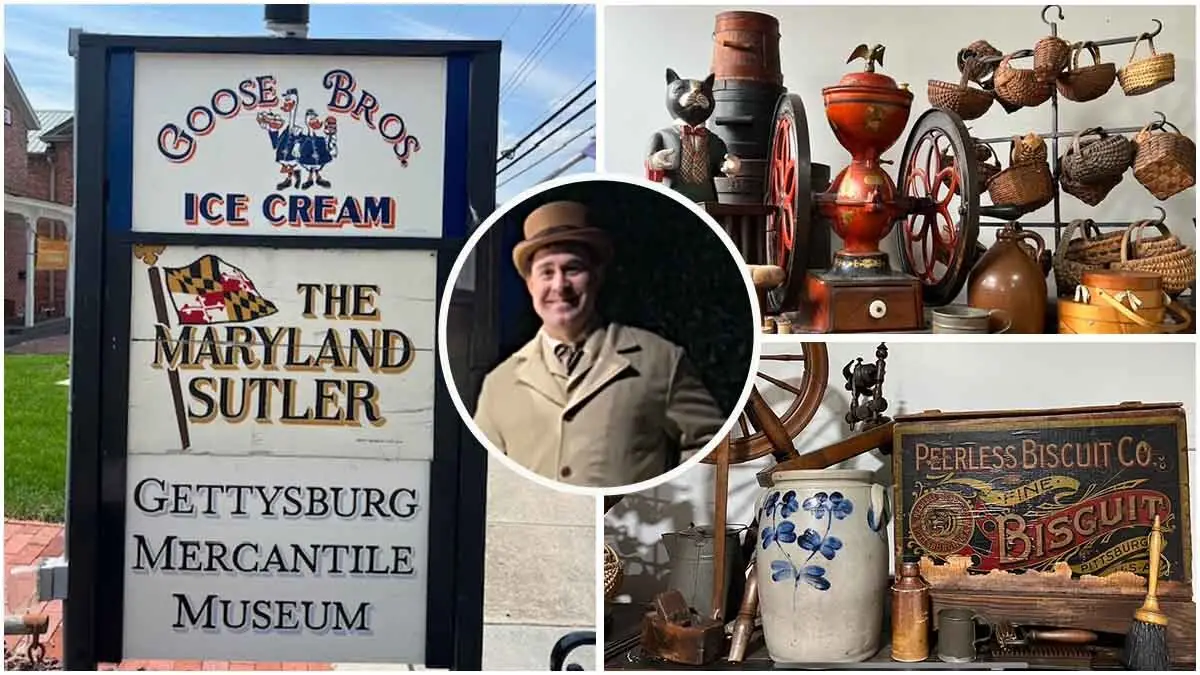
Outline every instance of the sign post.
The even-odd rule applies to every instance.
[[[462,427],[437,370],[436,315],[447,275],[468,233],[469,215],[494,209],[500,43],[248,38],[156,38],[81,34],[77,52],[79,249],[73,337],[64,667],[93,670],[97,663],[136,659],[409,663],[438,668],[481,668],[486,455]]]

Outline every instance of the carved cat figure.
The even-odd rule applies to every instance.
[[[666,68],[666,104],[675,124],[655,133],[650,142],[646,162],[647,179],[659,182],[696,202],[716,202],[717,198],[714,178],[722,174],[733,177],[741,165],[737,158],[728,154],[727,146],[722,139],[707,128],[706,124],[714,109],[713,87],[715,75],[710,73],[704,80],[680,78],[673,69]]]

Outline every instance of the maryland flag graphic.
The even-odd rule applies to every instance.
[[[175,268],[163,267],[167,288],[181,325],[201,325],[244,322],[272,315],[278,311],[273,303],[259,294],[250,278],[242,270],[212,254],[201,257],[188,266]]]

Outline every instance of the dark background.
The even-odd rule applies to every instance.
[[[651,189],[617,181],[595,180],[564,185],[542,192],[511,208],[479,241],[480,250],[497,245],[493,237],[500,233],[498,270],[500,293],[499,358],[488,367],[494,367],[534,337],[541,324],[532,307],[525,284],[512,263],[511,250],[523,237],[523,221],[530,212],[546,203],[565,199],[587,204],[591,225],[607,230],[613,238],[614,256],[609,265],[599,299],[599,311],[610,321],[646,329],[684,348],[688,357],[724,412],[731,413],[744,386],[757,333],[739,264],[713,231],[688,208]]]

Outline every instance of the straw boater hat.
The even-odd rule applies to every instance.
[[[524,240],[518,243],[513,250],[513,261],[522,277],[527,276],[534,253],[539,249],[554,244],[572,243],[586,246],[593,254],[595,263],[602,265],[608,262],[612,254],[612,244],[607,231],[588,225],[587,207],[577,202],[557,201],[540,206],[528,215],[524,222]]]

